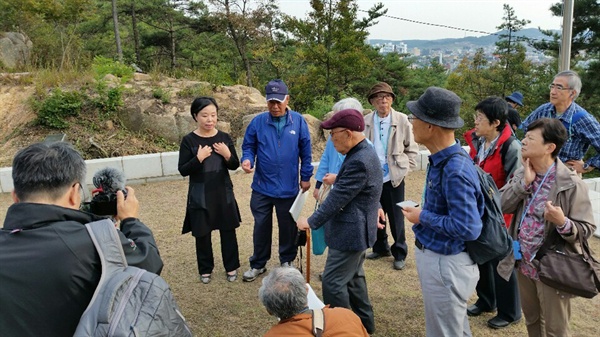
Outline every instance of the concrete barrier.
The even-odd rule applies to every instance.
[[[175,180],[180,180],[185,179],[178,173],[178,152],[159,153],[109,158],[87,160],[87,174],[85,183],[90,187],[93,186],[92,178],[97,170],[107,167],[112,167],[121,170],[125,175],[127,179],[127,183],[132,185],[151,182]],[[595,220],[598,227],[594,235],[600,237],[600,178],[584,179],[589,188]],[[11,167],[0,168],[0,193],[8,193],[13,190],[12,171]],[[420,151],[416,159],[418,171],[427,169],[429,151]],[[314,162],[313,166],[318,166],[319,162]],[[235,172],[243,172],[240,168]],[[467,152],[469,147],[463,147]]]

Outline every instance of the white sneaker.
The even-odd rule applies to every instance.
[[[248,282],[254,281],[258,276],[266,272],[267,269],[263,267],[258,269],[252,268],[245,272],[244,271],[243,277],[243,281]]]

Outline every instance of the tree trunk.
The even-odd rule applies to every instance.
[[[131,4],[132,27],[132,29],[134,37],[134,46],[136,61],[136,63],[139,67],[141,60],[139,42],[139,33],[137,25],[137,21],[135,5],[135,0],[133,0]]]
[[[176,65],[176,50],[175,33],[173,27],[171,26],[169,33],[171,45],[170,51],[171,61],[171,70],[174,70]]]
[[[119,30],[118,17],[116,2],[116,0],[112,0],[112,10],[113,18],[114,30],[116,46],[118,59],[121,62],[123,62],[123,55]]]

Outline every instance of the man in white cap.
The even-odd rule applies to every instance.
[[[251,121],[246,130],[242,146],[242,169],[247,173],[255,171],[251,187],[252,191],[250,206],[255,222],[253,237],[254,252],[250,259],[250,269],[243,274],[243,280],[247,282],[253,281],[267,270],[265,266],[271,256],[273,217],[273,206],[276,212],[279,231],[279,259],[281,266],[290,267],[297,256],[297,247],[295,241],[297,234],[296,225],[289,211],[300,189],[305,193],[310,187],[310,179],[313,173],[311,162],[311,144],[308,126],[302,115],[288,108],[289,98],[288,88],[282,80],[276,79],[269,82],[265,88],[267,104],[269,111],[259,114]]]

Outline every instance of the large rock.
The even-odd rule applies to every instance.
[[[12,69],[28,64],[31,51],[33,45],[29,38],[22,33],[12,32],[6,32],[4,33],[0,33],[0,62],[5,68]]]
[[[257,89],[241,86],[219,86],[214,88],[210,83],[186,80],[166,79],[153,83],[148,77],[137,77],[125,85],[129,93],[125,99],[125,107],[120,113],[119,117],[126,127],[135,131],[152,133],[174,142],[179,142],[183,136],[196,128],[196,123],[190,115],[190,106],[195,97],[202,96],[211,96],[215,98],[219,107],[218,117],[219,121],[217,126],[220,130],[230,133],[233,139],[243,136],[242,123],[243,116],[267,110],[266,100]],[[161,97],[154,97],[157,91],[163,92]]]
[[[250,121],[259,113],[267,110],[266,98],[257,89],[240,85],[213,87],[210,83],[186,80],[178,80],[169,78],[154,82],[148,78],[137,77],[125,85],[130,93],[125,99],[125,107],[120,113],[119,117],[125,126],[132,130],[140,132],[148,132],[161,136],[170,141],[179,143],[182,137],[196,128],[196,122],[192,119],[189,109],[194,98],[198,96],[211,96],[215,98],[219,107],[217,128],[230,134],[240,150],[241,145],[246,128]],[[320,127],[320,120],[310,115],[303,115],[308,124],[312,143],[313,160],[318,160],[324,148],[325,138]],[[159,90],[163,92],[163,97],[155,98],[153,93]]]

